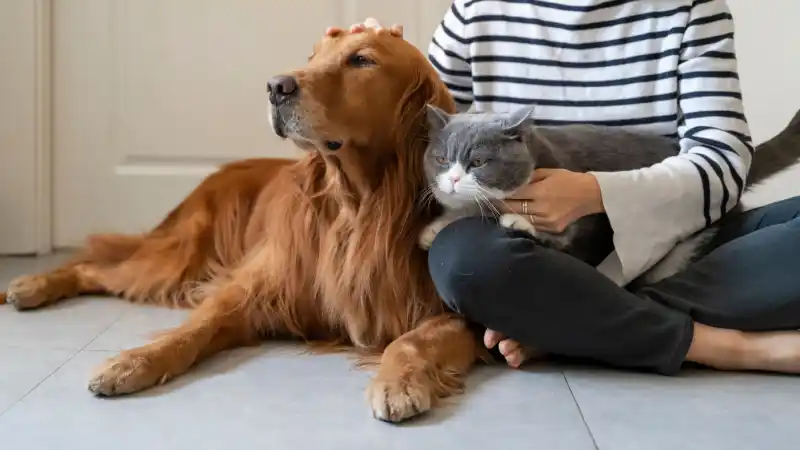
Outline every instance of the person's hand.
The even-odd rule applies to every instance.
[[[582,217],[604,211],[600,189],[596,179],[592,174],[576,172],[563,169],[539,169],[535,171],[532,183],[519,189],[513,196],[498,205],[505,212],[514,212],[530,219],[539,231],[554,233],[562,233],[566,227]]]
[[[352,33],[357,33],[365,31],[366,29],[381,30],[386,30],[395,37],[403,37],[403,25],[395,24],[387,28],[383,27],[377,19],[369,17],[362,23],[354,24],[347,30]],[[342,33],[344,30],[337,27],[329,27],[324,34],[327,36],[335,36]]]

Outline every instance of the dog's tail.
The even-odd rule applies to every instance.
[[[756,147],[747,178],[746,189],[750,189],[774,175],[787,169],[800,161],[800,111],[799,109],[785,129],[769,140]]]

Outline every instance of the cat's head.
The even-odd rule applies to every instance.
[[[446,207],[457,208],[482,199],[503,199],[530,181],[536,164],[528,148],[533,130],[533,107],[524,107],[509,113],[474,113],[450,114],[432,105],[427,106],[429,142],[424,158],[426,176],[438,201]]]

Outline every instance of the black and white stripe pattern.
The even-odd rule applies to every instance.
[[[455,0],[435,33],[429,48],[429,58],[463,110],[508,110],[524,104],[537,104],[536,116],[541,124],[595,123],[680,137],[682,154],[656,166],[629,173],[597,174],[607,211],[616,232],[617,251],[627,276],[647,268],[681,238],[717,220],[739,200],[752,154],[749,130],[744,114],[734,47],[732,16],[724,0],[576,0],[566,1],[526,0]],[[646,232],[655,242],[648,251],[634,238],[626,239],[626,231],[634,232],[637,228]],[[634,204],[637,215],[629,214]]]

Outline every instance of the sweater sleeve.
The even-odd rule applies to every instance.
[[[473,101],[471,66],[469,62],[469,44],[466,38],[465,29],[467,25],[464,13],[463,1],[456,0],[451,5],[445,16],[435,31],[428,50],[428,59],[452,94],[459,111],[465,111],[469,109]]]
[[[724,0],[695,0],[683,38],[678,69],[678,98],[681,121],[678,131],[681,149],[679,154],[651,167],[632,171],[594,173],[600,186],[602,199],[614,232],[615,251],[598,269],[621,285],[626,284],[651,267],[667,254],[677,242],[711,224],[736,205],[741,195],[753,152],[749,128],[744,115],[734,45],[734,29],[731,14]]]

